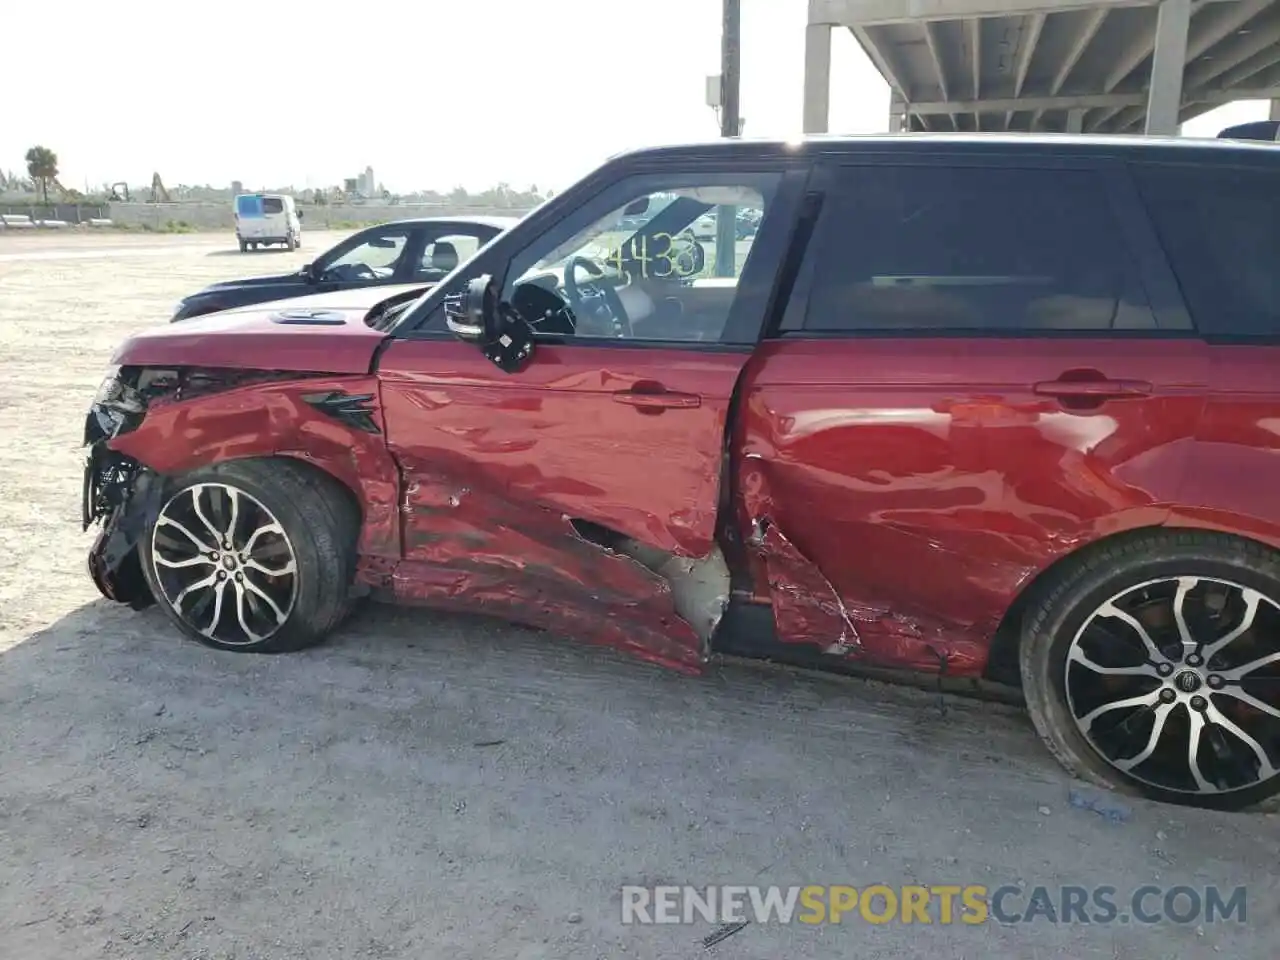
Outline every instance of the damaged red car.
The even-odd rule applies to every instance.
[[[139,607],[155,601],[182,633],[217,648],[270,653],[320,642],[361,597],[492,614],[609,645],[693,674],[717,651],[1020,687],[1035,725],[1055,756],[1080,777],[1173,802],[1244,808],[1280,791],[1280,575],[1280,152],[1270,145],[1121,139],[894,136],[782,143],[735,141],[648,150],[619,156],[529,215],[426,293],[354,293],[347,308],[270,305],[155,327],[124,342],[87,418],[84,523],[103,523],[88,564],[103,595]]]

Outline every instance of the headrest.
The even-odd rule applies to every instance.
[[[433,244],[431,256],[431,265],[433,269],[450,272],[458,266],[459,258],[456,248],[452,243],[445,241],[438,241]]]

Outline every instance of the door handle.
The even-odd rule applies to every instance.
[[[699,395],[679,392],[657,391],[653,392],[621,391],[613,394],[614,401],[646,410],[679,409],[699,408],[702,400]]]
[[[1062,399],[1093,400],[1101,401],[1105,399],[1145,396],[1152,392],[1153,386],[1150,382],[1125,379],[1106,379],[1058,380],[1037,382],[1032,389],[1038,395],[1054,397]]]

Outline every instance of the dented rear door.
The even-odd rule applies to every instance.
[[[557,267],[553,252],[592,249],[579,243],[643,196],[660,209],[668,191],[747,183],[760,187],[765,210],[759,233],[735,242],[735,258],[720,262],[722,276],[680,277],[668,237],[651,237],[620,264],[631,280],[622,294],[628,323],[607,335],[580,317],[578,331],[542,329],[530,364],[518,374],[504,373],[472,346],[452,339],[429,320],[417,338],[394,340],[381,356],[378,369],[389,445],[403,472],[402,525],[404,558],[391,579],[399,599],[495,614],[593,639],[684,670],[698,669],[728,597],[730,576],[716,539],[728,416],[736,385],[758,336],[802,178],[779,170],[659,171],[619,182],[515,255],[503,296],[521,304],[516,286]],[[588,285],[590,270],[581,266],[577,284]],[[703,272],[716,273],[713,249]]]
[[[1022,586],[1058,558],[1106,533],[1162,523],[1184,486],[1191,444],[1204,402],[1207,360],[1138,207],[1131,183],[1108,162],[939,156],[924,161],[853,164],[819,172],[815,184],[826,196],[787,311],[747,372],[735,445],[739,521],[747,532],[759,600],[771,602],[781,639],[883,664],[957,675],[982,671],[990,638]]]

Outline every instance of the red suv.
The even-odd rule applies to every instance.
[[[1076,775],[1169,801],[1241,808],[1280,792],[1280,153],[1274,145],[1128,139],[895,136],[788,143],[738,141],[641,151],[614,159],[495,239],[429,292],[352,309],[261,308],[155,327],[124,342],[88,416],[85,522],[104,521],[89,567],[104,595],[139,606],[156,600],[180,631],[215,648],[280,652],[321,641],[361,596],[488,613],[598,641],[693,674],[716,651],[1017,683],[1048,747]],[[715,238],[693,241],[687,228],[710,215]]]

